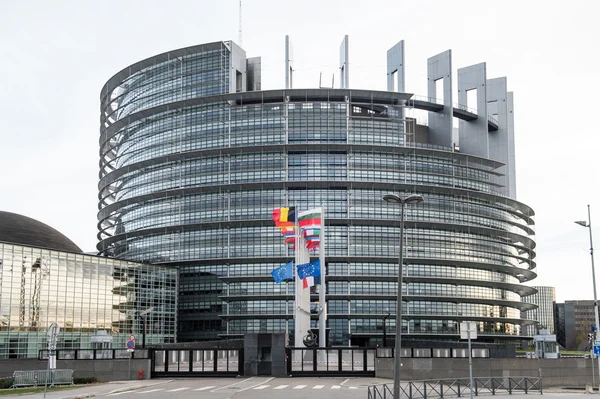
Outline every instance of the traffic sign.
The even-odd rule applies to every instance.
[[[595,355],[600,355],[600,345],[594,345],[593,347],[593,351]]]
[[[133,340],[128,340],[126,344],[127,350],[131,352],[133,352],[135,349],[135,341]]]
[[[131,334],[129,337],[129,340],[135,341],[136,338],[135,335]]]

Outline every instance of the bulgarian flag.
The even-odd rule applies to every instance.
[[[315,208],[310,210],[301,212],[298,213],[298,223],[300,227],[303,231],[306,229],[320,229],[321,225],[322,208]]]
[[[314,250],[318,248],[320,243],[322,208],[315,208],[310,210],[298,213],[298,223],[303,234],[306,244],[306,248],[310,250]]]

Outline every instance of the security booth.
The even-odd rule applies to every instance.
[[[535,358],[545,358],[556,359],[560,357],[559,349],[559,345],[556,341],[556,334],[549,334],[547,330],[540,330],[540,334],[533,336],[535,347]]]

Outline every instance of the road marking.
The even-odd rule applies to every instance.
[[[321,389],[325,386],[323,385],[317,385],[312,388],[313,389]]]
[[[297,386],[292,389],[302,389],[306,387],[306,385],[297,385]]]
[[[241,389],[238,391],[236,392],[240,392],[255,388],[276,378],[274,377],[272,377],[266,380],[267,381],[262,381],[262,382],[246,388]]]
[[[276,387],[273,389],[277,389],[278,390],[283,389],[289,386],[290,385],[281,385]]]
[[[181,388],[179,388],[166,391],[168,392],[174,392],[190,389],[189,387],[183,387]]]
[[[199,389],[194,389],[194,391],[200,391],[207,390],[213,388],[215,388],[215,386],[205,386],[207,387],[197,388]]]
[[[160,389],[154,389],[145,391],[135,392],[135,394],[142,394],[154,392],[161,391],[164,389],[162,388],[158,388]]]
[[[123,391],[121,392],[114,393],[107,395],[110,396],[114,396],[121,395],[127,393],[131,393],[131,391]]]
[[[261,390],[266,388],[270,386],[271,385],[263,385],[256,387],[253,389],[257,390]]]
[[[215,389],[210,392],[215,392],[221,389],[224,389],[233,386],[241,384],[248,381],[252,380],[255,377],[251,377],[244,380],[221,387]]]
[[[339,389],[342,387],[339,385],[334,385],[330,388],[333,389]]]
[[[350,387],[348,388],[350,389],[358,389],[358,387],[352,386]]]

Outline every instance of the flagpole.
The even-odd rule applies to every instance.
[[[301,302],[301,296],[302,282],[299,278],[296,268],[300,263],[300,253],[299,249],[301,244],[297,219],[298,217],[299,209],[296,209],[295,228],[295,264],[293,272],[295,285],[295,299],[293,308],[294,310],[294,347],[303,347],[302,338],[302,332],[300,326],[301,324],[299,310]]]
[[[325,297],[326,285],[325,249],[325,245],[324,241],[325,235],[325,208],[322,206],[321,215],[321,224],[319,248],[320,274],[320,280],[321,284],[319,288],[319,302],[322,308],[319,317],[319,347],[324,347],[328,346],[326,339],[327,306]]]

